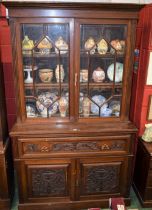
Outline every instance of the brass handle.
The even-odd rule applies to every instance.
[[[75,74],[75,88],[77,85],[77,76],[78,76],[76,72]]]
[[[101,146],[101,150],[110,150],[110,149],[109,145],[105,144]]]
[[[76,179],[76,187],[79,187],[79,181],[80,180]]]

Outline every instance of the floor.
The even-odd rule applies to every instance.
[[[131,210],[152,210],[152,206],[151,208],[142,208],[139,202],[139,201],[136,196],[134,191],[133,190],[132,188],[130,193],[131,195],[131,206],[130,206],[126,209]],[[18,202],[17,190],[16,188],[15,196],[13,201],[11,210],[18,210],[17,206]],[[101,209],[104,210],[110,210],[108,209]]]

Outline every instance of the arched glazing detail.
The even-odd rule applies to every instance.
[[[22,46],[23,68],[23,74],[25,97],[25,106],[26,114],[27,118],[36,118],[69,117],[69,54],[70,54],[69,50],[70,46],[69,41],[69,24],[58,24],[22,24],[21,31]]]
[[[79,77],[80,81],[79,92],[79,117],[83,118],[94,117],[98,117],[100,118],[105,117],[119,117],[121,113],[121,107],[122,93],[123,83],[124,65],[125,59],[126,43],[127,29],[126,25],[98,25],[90,24],[92,25],[85,24],[80,26],[81,39],[80,40],[80,73]]]

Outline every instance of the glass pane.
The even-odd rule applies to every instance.
[[[24,83],[25,93],[26,111],[27,117],[35,117],[33,118],[41,117],[45,118],[56,117],[69,117],[69,52],[69,24],[23,24],[21,28],[22,49],[23,63],[23,69]]]
[[[80,76],[79,74],[80,82],[79,107],[79,117],[120,117],[121,103],[123,82],[124,64],[126,46],[125,48],[127,29],[126,25],[96,25],[92,24],[90,25],[86,24],[80,26],[81,35],[80,44]],[[118,108],[113,108],[113,106]]]

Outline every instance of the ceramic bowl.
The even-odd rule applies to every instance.
[[[39,69],[39,77],[42,82],[45,83],[51,82],[51,81],[53,77],[53,70],[51,69]]]
[[[107,117],[111,116],[112,112],[113,111],[109,108],[104,108],[106,109],[101,109],[100,116],[103,117]]]

